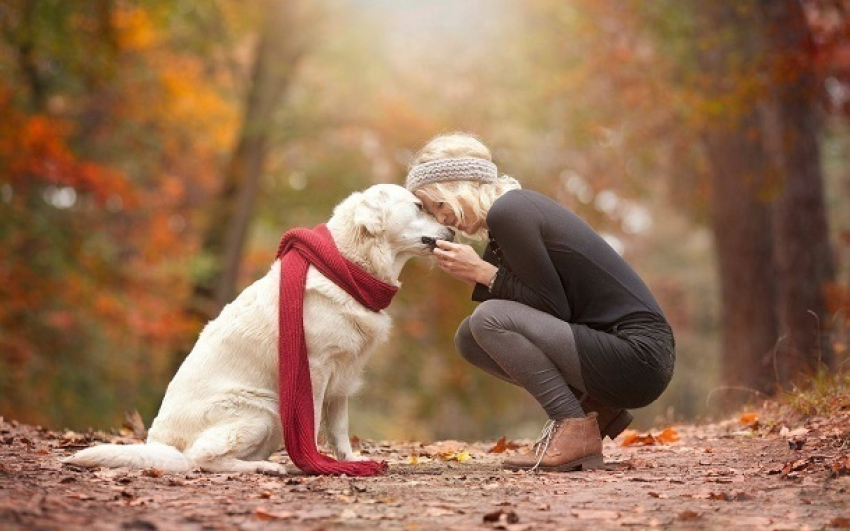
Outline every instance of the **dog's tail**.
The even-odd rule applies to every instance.
[[[162,443],[152,442],[145,444],[119,445],[113,444],[105,444],[87,448],[61,460],[64,463],[87,468],[98,467],[108,467],[112,468],[123,467],[142,469],[152,468],[165,472],[186,472],[192,470],[192,463],[186,456],[174,447]]]

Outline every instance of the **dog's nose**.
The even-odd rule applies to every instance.
[[[455,232],[452,229],[448,228],[447,227],[448,235],[446,239],[446,240],[450,241],[454,241],[455,236]]]

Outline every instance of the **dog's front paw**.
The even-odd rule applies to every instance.
[[[265,475],[274,476],[278,476],[287,475],[287,470],[283,465],[276,463],[266,461],[261,464],[257,466],[257,472]]]
[[[341,461],[369,461],[371,458],[359,455],[352,453],[341,454],[337,456],[337,459]]]

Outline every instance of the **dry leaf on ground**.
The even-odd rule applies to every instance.
[[[637,446],[664,445],[679,441],[679,437],[676,431],[672,428],[668,427],[655,436],[651,433],[640,433],[630,430],[626,430],[621,446],[625,447],[630,446]]]

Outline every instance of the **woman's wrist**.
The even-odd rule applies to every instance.
[[[498,269],[492,276],[488,284],[487,283],[487,288],[490,293],[492,293],[498,274]]]
[[[495,280],[498,272],[498,268],[492,264],[486,263],[482,266],[481,271],[477,280],[481,284],[485,286],[491,291]]]

